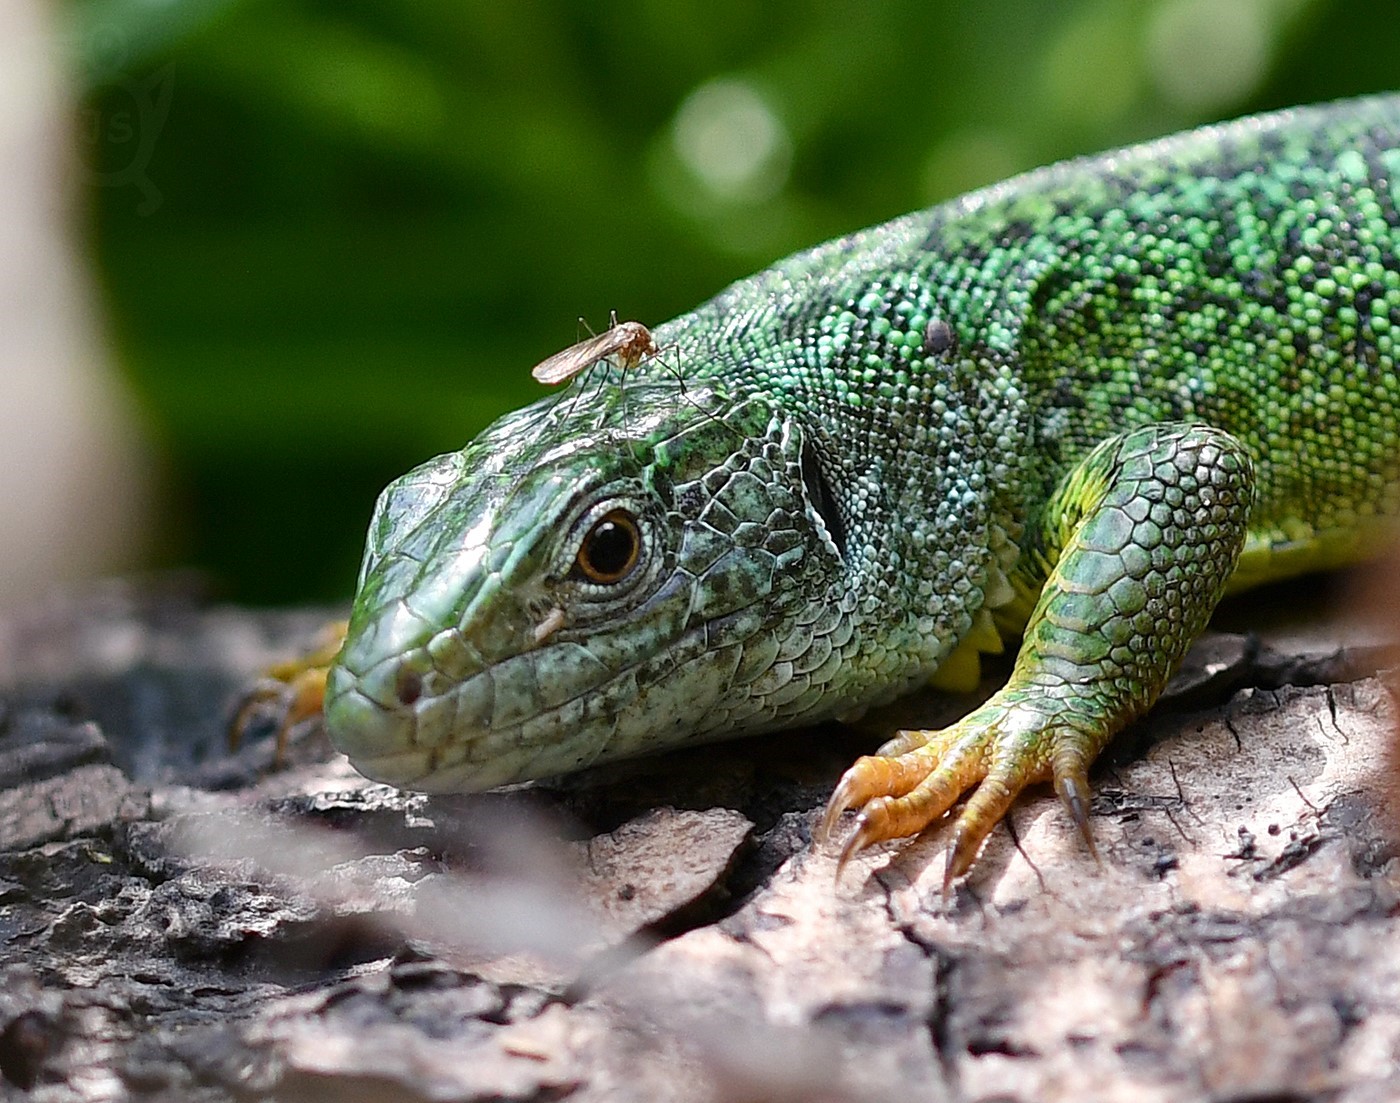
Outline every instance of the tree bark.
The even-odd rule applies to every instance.
[[[1386,1100],[1400,1097],[1400,870],[1394,831],[1381,811],[1394,719],[1380,634],[1351,618],[1326,620],[1319,601],[1300,603],[1312,626],[1207,635],[1150,718],[1122,736],[1094,772],[1095,862],[1047,788],[1021,799],[966,882],[942,898],[943,832],[862,854],[835,883],[835,856],[810,838],[834,779],[896,719],[939,720],[970,704],[916,699],[854,731],[833,727],[680,752],[562,781],[473,797],[432,799],[365,782],[311,730],[276,768],[265,736],[229,752],[222,733],[232,702],[258,669],[312,638],[323,611],[272,614],[206,606],[186,590],[111,586],[46,603],[0,622],[0,834],[0,1083],[46,1100],[146,1099],[1009,1100]],[[1269,620],[1276,590],[1226,613],[1241,624]]]

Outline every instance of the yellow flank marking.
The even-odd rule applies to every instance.
[[[975,691],[980,683],[980,651],[970,638],[962,641],[929,678],[929,685],[933,688],[944,692],[967,693]]]
[[[977,690],[981,676],[980,654],[1001,654],[1005,647],[994,614],[982,607],[974,616],[972,625],[965,637],[928,679],[928,684],[935,689],[947,692],[968,693]]]
[[[986,608],[982,608],[974,615],[973,624],[966,641],[972,644],[980,653],[1001,654],[1004,650],[1002,637],[997,629],[993,616]]]
[[[1393,544],[1397,533],[1395,524],[1390,518],[1363,518],[1354,526],[1315,529],[1299,518],[1287,518],[1271,530],[1251,532],[1248,536],[1238,564],[1227,589],[1229,595],[1257,585],[1318,571],[1330,570],[1369,559]]]

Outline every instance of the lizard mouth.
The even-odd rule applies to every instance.
[[[703,624],[688,629],[657,654],[644,649],[613,665],[594,652],[586,638],[568,639],[555,635],[546,642],[495,662],[486,662],[452,630],[357,673],[342,656],[330,670],[324,707],[327,729],[334,745],[367,777],[399,787],[433,793],[477,792],[504,785],[572,773],[604,760],[663,750],[676,731],[712,740],[738,719],[731,711],[704,708],[722,695],[733,674],[733,664],[707,648],[708,628]],[[697,724],[690,706],[698,702],[705,720]]]
[[[595,655],[585,641],[559,637],[552,616],[545,616],[546,633],[535,630],[528,648],[496,661],[487,660],[453,627],[420,644],[364,665],[363,652],[345,651],[329,670],[324,709],[330,740],[366,778],[425,792],[472,792],[582,769],[608,753],[638,696],[638,671],[633,662],[614,669]]]
[[[356,769],[367,777],[399,787],[435,793],[476,792],[565,770],[540,769],[537,763],[551,751],[529,736],[549,719],[549,714],[511,725],[485,724],[471,727],[443,722],[442,717],[455,715],[461,705],[481,696],[480,679],[475,679],[438,698],[423,698],[411,708],[388,709],[355,687],[328,696],[326,710],[333,743],[349,758]],[[432,743],[435,731],[450,728],[450,737]]]
[[[471,792],[585,767],[605,749],[613,730],[604,714],[606,703],[620,703],[599,684],[607,675],[580,645],[560,641],[492,663],[470,663],[475,669],[465,670],[460,636],[454,649],[437,639],[357,673],[341,662],[329,674],[325,706],[326,724],[333,743],[367,777],[397,786],[431,792]],[[590,673],[584,680],[559,676],[563,669]]]

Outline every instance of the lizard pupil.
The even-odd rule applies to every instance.
[[[615,509],[599,520],[585,536],[576,561],[579,572],[591,582],[607,584],[620,581],[630,573],[640,557],[641,544],[640,533],[633,517],[625,511]]]

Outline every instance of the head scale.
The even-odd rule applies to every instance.
[[[373,519],[346,645],[330,674],[325,709],[330,736],[364,774],[396,784],[435,791],[472,790],[575,770],[596,761],[638,754],[684,737],[724,736],[787,722],[803,705],[795,695],[786,707],[770,682],[782,647],[800,658],[836,623],[844,570],[839,525],[807,432],[766,399],[703,383],[683,388],[674,380],[590,386],[580,379],[567,393],[503,418],[462,451],[433,459],[385,489]],[[831,615],[812,618],[810,596],[830,592]]]

